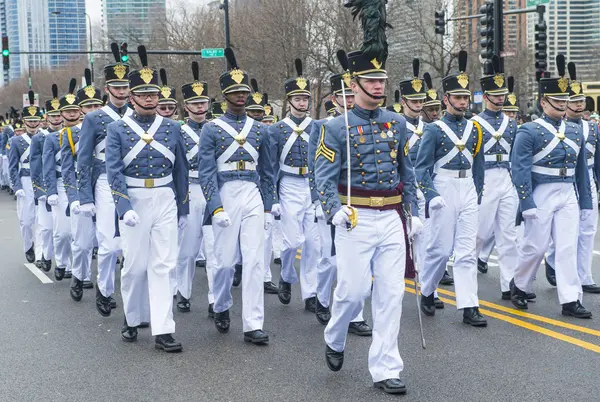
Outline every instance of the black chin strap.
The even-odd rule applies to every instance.
[[[364,88],[360,82],[360,78],[358,78],[357,77],[356,82],[359,87],[365,94],[373,99],[377,100],[381,100],[385,98],[385,96],[377,96],[373,95],[364,89]]]
[[[169,115],[165,115],[162,117],[171,118],[176,114],[177,110],[178,109],[174,109],[172,113]],[[145,109],[148,110],[150,109]]]
[[[40,128],[41,122],[40,120],[37,125],[33,126],[32,127],[29,123],[25,123],[29,128],[33,129],[37,129],[39,126]]]
[[[289,98],[287,100],[290,106],[295,110],[300,113],[307,113],[309,109],[310,108],[304,109],[299,109],[294,106],[291,102]]]
[[[465,108],[459,108],[454,105],[451,100],[451,96],[448,96],[447,99],[448,99],[448,103],[457,111],[463,114],[468,110],[468,106]]]
[[[557,111],[562,112],[564,113],[568,107],[561,109],[556,107],[550,100],[550,98],[546,97],[545,98],[547,102],[551,107]]]
[[[428,121],[429,119],[429,122],[432,122],[433,120],[429,114],[427,112],[425,108],[424,109],[423,107],[422,112],[426,117]]]
[[[110,89],[112,87],[108,86],[107,85],[107,90],[111,96],[119,100],[127,100],[128,96],[118,96],[114,94],[113,93]]]
[[[491,100],[487,95],[486,93],[486,97],[487,101],[497,107],[502,107],[504,106],[504,102],[500,103],[497,103]]]
[[[414,109],[410,106],[409,105],[405,97],[405,100],[404,105],[410,110],[414,113],[418,115],[420,115],[420,114],[422,110],[420,111]]]
[[[135,102],[135,97],[132,96],[131,98],[132,102],[136,104],[136,105],[144,110],[156,110],[156,109],[158,105],[156,105],[152,107],[147,107],[140,105],[136,100]]]
[[[584,110],[575,110],[569,107],[567,102],[567,109],[572,112],[574,113],[583,114]]]
[[[184,104],[184,109],[190,114],[197,116],[201,116],[205,115],[208,111],[208,109],[202,112],[193,112],[188,108],[186,104]]]
[[[80,117],[78,117],[74,119],[69,119],[65,117],[63,117],[64,120],[68,122],[75,122],[80,120]]]

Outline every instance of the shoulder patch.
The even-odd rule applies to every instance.
[[[328,148],[324,142],[325,128],[323,125],[321,128],[321,133],[319,142],[317,150],[315,156],[315,160],[320,156],[324,157],[326,159],[331,163],[333,163],[335,158],[335,152]]]

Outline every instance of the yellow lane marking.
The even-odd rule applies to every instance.
[[[576,331],[600,337],[600,331],[593,329],[553,319],[538,315],[507,307],[480,299],[479,301],[480,305],[498,310],[507,313],[552,325],[575,331]],[[455,293],[447,290],[437,288],[438,293],[450,296],[455,297]],[[404,280],[407,284],[414,285],[414,281],[410,280]]]
[[[559,333],[537,325],[533,324],[508,316],[485,309],[480,309],[481,313],[487,316],[501,320],[509,323],[553,338],[561,341],[575,345],[600,354],[600,346],[592,343],[588,342],[566,335]],[[444,302],[452,305],[456,305],[455,301],[450,299],[439,297]],[[415,295],[415,290],[407,286],[406,291]]]

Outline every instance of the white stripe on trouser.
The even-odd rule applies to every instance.
[[[22,188],[24,190],[25,196],[17,198],[16,208],[17,206],[17,214],[19,221],[21,234],[23,242],[23,250],[27,251],[33,246],[33,234],[34,236],[33,228],[35,221],[35,209],[33,188],[32,186],[31,179],[28,175],[27,177],[20,177]]]
[[[374,382],[398,377],[404,366],[398,350],[398,339],[405,286],[404,280],[406,251],[403,228],[398,213],[393,210],[381,211],[358,208],[358,224],[352,231],[336,230],[335,242],[337,259],[337,285],[334,291],[330,320],[324,332],[325,343],[335,351],[344,351],[350,320],[359,313],[364,306],[364,302],[371,292],[371,276],[374,276],[371,307],[372,307],[373,328],[372,339],[368,360],[369,369]]]
[[[223,312],[230,309],[233,304],[231,293],[235,265],[239,260],[243,260],[244,266],[242,273],[242,312],[243,332],[262,329],[264,318],[264,289],[263,285],[264,269],[264,236],[259,235],[264,229],[264,207],[260,193],[254,182],[236,180],[226,182],[221,186],[220,195],[224,208],[231,220],[231,225],[225,228],[220,227],[213,222],[215,265],[213,275],[213,290],[215,299],[214,312]]]
[[[53,231],[53,236],[55,256],[56,266],[60,268],[64,268],[68,271],[71,271],[71,230],[69,218],[66,215],[66,210],[68,205],[68,201],[65,189],[63,184],[62,179],[57,179],[57,185],[58,205],[52,207]]]
[[[319,219],[317,223],[317,228],[319,232],[320,256],[317,263],[317,297],[320,303],[325,307],[329,307],[331,303],[331,296],[333,284],[335,280],[337,271],[336,256],[332,254],[332,225],[328,225],[325,220]],[[359,313],[350,322],[360,322],[364,321],[362,308]]]
[[[128,192],[133,209],[140,216],[140,222],[133,228],[119,221],[119,227],[124,258],[124,265],[121,275],[121,291],[126,318],[129,326],[136,326],[146,319],[147,315],[146,309],[149,304],[150,311],[150,322],[153,336],[164,334],[171,334],[175,332],[172,307],[173,301],[170,279],[171,271],[176,269],[178,249],[177,244],[177,208],[173,191],[170,187],[150,188],[129,188]]]
[[[445,271],[448,260],[453,251],[455,256],[453,268],[457,307],[459,309],[478,306],[476,256],[475,251],[478,220],[477,197],[474,184],[471,179],[460,179],[436,176],[434,180],[435,189],[445,201],[446,207],[436,210],[430,210],[430,226],[427,232],[426,251],[421,270],[422,293],[427,296],[431,295],[435,290]]]
[[[8,158],[6,155],[2,155],[1,157],[2,171],[2,177],[5,184],[6,185],[10,185],[10,180],[9,163]]]
[[[533,282],[542,259],[552,238],[556,248],[555,266],[558,295],[560,304],[581,300],[582,295],[581,284],[576,268],[577,260],[577,234],[579,230],[579,208],[573,183],[545,183],[537,186],[532,195],[537,208],[537,219],[526,219],[524,223],[525,227],[514,277],[515,285],[522,291],[531,292]]]
[[[588,219],[579,221],[579,232],[577,250],[577,265],[579,278],[582,285],[590,285],[595,284],[591,271],[592,265],[593,250],[595,235],[597,230],[598,212],[598,208],[597,191],[592,172],[590,172],[590,182],[592,194],[592,213]],[[547,261],[553,268],[555,265],[555,246],[552,240],[548,250]]]
[[[287,176],[283,176],[279,183],[279,196],[281,208],[281,226],[283,238],[283,247],[281,253],[282,266],[281,271],[281,277],[283,281],[293,284],[299,280],[294,265],[297,249],[302,247],[302,255],[300,263],[300,280],[302,300],[316,296],[317,280],[317,272],[316,267],[319,255],[319,238],[317,226],[314,221],[315,211],[311,201],[311,195],[307,178]]]
[[[53,221],[52,212],[47,210],[45,201],[39,201],[36,210],[36,240],[39,246],[41,246],[41,253],[36,255],[38,261],[43,255],[46,260],[52,260],[54,257],[53,230]]]
[[[200,184],[190,184],[189,189],[189,212],[187,224],[184,230],[179,230],[178,243],[179,248],[177,261],[175,288],[175,294],[177,290],[187,299],[191,298],[193,280],[195,273],[195,263],[202,240],[201,236],[203,225],[204,211],[206,207],[206,203]]]
[[[280,258],[283,240],[281,225],[281,220],[277,220],[273,219],[272,223],[268,230],[265,231],[265,271],[264,282],[272,281],[271,262],[276,258]]]
[[[95,238],[94,225],[91,217],[87,217],[82,214],[74,214],[71,212],[70,220],[71,234],[72,239],[71,248],[73,258],[72,263],[72,273],[78,280],[90,280],[92,273],[91,268],[93,244],[93,239]]]
[[[115,203],[108,183],[106,174],[101,174],[96,182],[95,191],[96,221],[96,225],[98,244],[98,252],[97,256],[98,268],[98,287],[101,293],[106,297],[111,296],[115,290],[115,270],[117,257],[120,251],[120,238],[115,237]]]
[[[486,244],[493,238],[495,242],[498,254],[498,261],[500,272],[500,284],[502,292],[509,291],[509,284],[514,275],[514,269],[517,259],[516,231],[515,220],[518,208],[518,197],[508,170],[504,168],[493,168],[485,170],[485,185],[482,200],[479,206],[476,252],[479,256]]]

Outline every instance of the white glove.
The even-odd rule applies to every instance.
[[[438,210],[447,206],[444,200],[441,196],[435,196],[429,203],[429,208],[432,210]]]
[[[140,223],[140,219],[137,213],[133,210],[129,210],[124,214],[123,218],[123,222],[128,226],[133,227]],[[89,204],[85,204],[85,205],[81,207],[83,211],[83,207]]]
[[[231,225],[231,220],[228,214],[224,211],[220,211],[212,217],[213,222],[220,227],[225,228]]]
[[[411,239],[422,231],[423,227],[423,225],[419,217],[415,216],[412,216],[411,219],[410,229],[408,235],[409,238]]]
[[[188,217],[187,215],[183,215],[178,218],[178,227],[180,230],[184,230],[187,226],[188,222]]]
[[[20,189],[15,192],[15,196],[18,196],[16,197],[20,198],[25,196],[25,193],[23,189]]]
[[[522,212],[522,215],[524,219],[538,219],[537,208],[531,208]]]
[[[273,217],[271,214],[267,213],[265,215],[264,228],[265,230],[269,230],[272,224],[273,218]]]
[[[80,212],[80,202],[78,201],[73,201],[70,205],[70,212],[76,215],[78,215]]]
[[[317,219],[320,220],[324,220],[325,218],[325,216],[322,208],[320,204],[315,206],[315,214]]]
[[[58,195],[54,194],[49,196],[48,195],[47,203],[52,206],[57,206],[59,202],[59,198]]]
[[[271,210],[271,214],[276,217],[279,217],[281,214],[281,208],[279,203],[275,204],[273,204]]]
[[[588,209],[582,209],[580,212],[580,219],[581,221],[585,221],[585,220],[589,219],[592,213],[592,210]]]
[[[96,209],[94,204],[92,203],[88,203],[86,204],[80,205],[80,211],[83,215],[87,217],[91,217],[95,215],[96,213]]]
[[[45,196],[40,196],[38,199],[38,203],[41,203],[42,204],[46,202],[47,197]]]
[[[347,206],[343,206],[332,218],[332,224],[336,226],[343,227],[345,230],[351,224],[350,215],[352,215],[353,211],[348,207]]]

